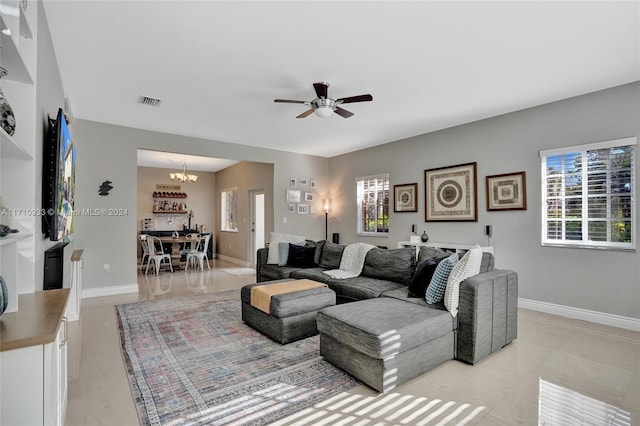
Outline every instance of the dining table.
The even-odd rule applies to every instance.
[[[184,236],[172,237],[174,236],[164,236],[162,237],[154,237],[155,239],[160,241],[163,245],[166,244],[171,243],[171,251],[172,263],[174,266],[181,266],[186,267],[185,262],[181,262],[180,245],[186,243],[197,241],[200,239],[196,238]]]

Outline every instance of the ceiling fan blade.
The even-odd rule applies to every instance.
[[[313,84],[315,90],[318,98],[327,98],[328,90],[328,83],[320,82]]]
[[[310,109],[297,116],[296,118],[304,118],[308,116],[314,112],[314,109]]]
[[[338,103],[352,103],[357,102],[372,101],[373,99],[371,94],[364,94],[366,95],[352,96],[353,97],[340,98],[335,101]]]
[[[339,107],[336,107],[334,111],[337,114],[343,117],[344,118],[348,118],[354,115],[355,114],[351,112]]]
[[[290,103],[303,104],[307,103],[307,101],[295,100],[277,99],[275,99],[274,102],[279,103]]]

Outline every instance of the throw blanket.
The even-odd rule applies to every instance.
[[[270,307],[271,297],[274,295],[290,293],[305,290],[322,287],[327,287],[327,285],[322,283],[307,279],[298,280],[257,286],[251,288],[251,305],[256,308],[270,315]]]
[[[347,245],[344,250],[341,260],[339,269],[324,271],[322,272],[336,279],[344,279],[359,276],[363,268],[366,255],[368,251],[376,247],[372,245],[363,243],[356,243]]]

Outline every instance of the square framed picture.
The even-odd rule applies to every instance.
[[[477,162],[425,170],[425,221],[477,221]]]
[[[308,178],[299,178],[299,180],[298,182],[300,186],[307,186],[309,185],[309,181]]]
[[[297,213],[300,214],[309,214],[309,205],[307,204],[298,204],[297,209]]]
[[[418,183],[412,183],[410,184],[394,185],[394,212],[417,212],[417,191]]]
[[[301,191],[299,190],[287,190],[286,193],[286,201],[289,203],[297,203],[301,201]]]
[[[305,192],[304,197],[304,201],[314,201],[314,193],[310,192]]]
[[[487,211],[508,210],[527,210],[526,189],[526,171],[517,172],[490,176],[486,176],[486,189]]]

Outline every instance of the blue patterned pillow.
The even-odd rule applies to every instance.
[[[458,261],[459,257],[457,253],[455,253],[443,260],[438,264],[427,289],[425,299],[428,304],[438,303],[443,301],[449,276],[451,271]]]

